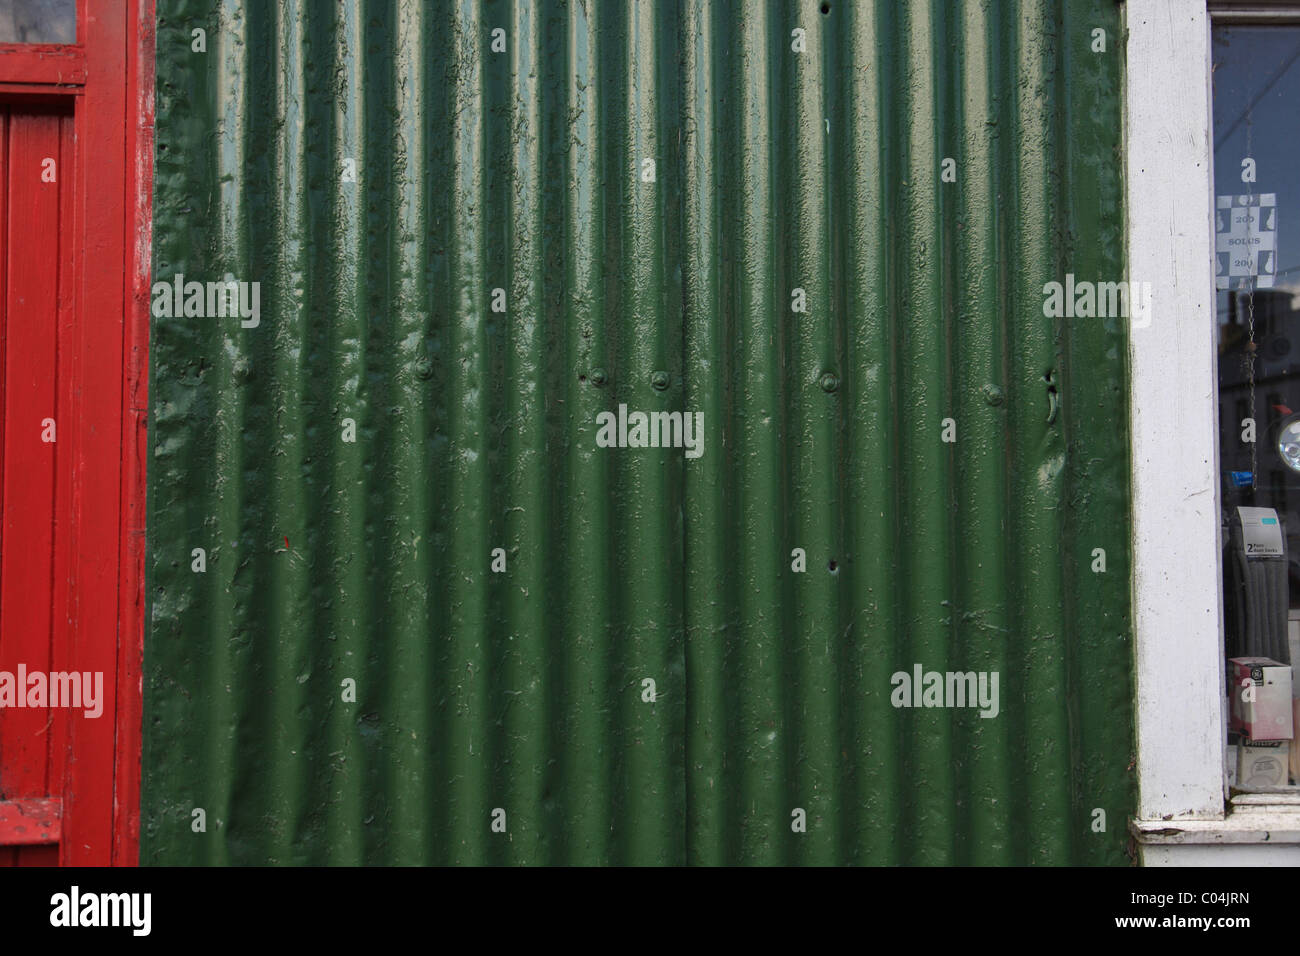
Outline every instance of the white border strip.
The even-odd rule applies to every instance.
[[[1133,528],[1133,606],[1136,652],[1139,820],[1224,818],[1224,752],[1221,573],[1220,568],[1215,300],[1213,284],[1213,188],[1210,141],[1210,32],[1205,4],[1178,0],[1128,0],[1125,98],[1127,253],[1130,281],[1151,282],[1152,308],[1149,326],[1130,329],[1130,409]]]

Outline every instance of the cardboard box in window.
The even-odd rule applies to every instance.
[[[1283,787],[1288,784],[1288,768],[1289,740],[1267,741],[1254,741],[1242,740],[1238,746],[1238,761],[1236,785],[1244,789]]]
[[[1230,658],[1228,679],[1230,698],[1232,702],[1230,729],[1252,741],[1268,741],[1289,740],[1293,737],[1292,698],[1292,668],[1268,658],[1258,657]]]

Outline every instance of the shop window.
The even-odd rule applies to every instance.
[[[1300,166],[1300,133],[1294,118],[1300,102],[1300,25],[1218,23],[1211,30],[1219,463],[1222,520],[1224,633],[1228,781],[1236,791],[1268,792],[1300,789],[1300,682],[1294,680],[1293,665],[1300,662]]]
[[[76,42],[76,0],[0,0],[0,43],[70,44]]]

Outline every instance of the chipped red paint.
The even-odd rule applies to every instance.
[[[144,563],[146,548],[146,483],[149,347],[149,301],[152,267],[152,193],[155,68],[155,0],[131,0],[127,22],[134,25],[128,46],[127,157],[132,166],[128,195],[132,197],[125,224],[125,241],[131,258],[128,278],[131,284],[126,310],[123,409],[124,421],[121,557],[120,610],[123,655],[118,667],[117,776],[114,809],[114,864],[138,865],[139,841],[144,611]]]
[[[82,86],[86,80],[86,52],[80,45],[14,44],[0,44],[0,72],[6,83],[19,85],[24,84],[40,87],[51,85]]]
[[[58,844],[61,839],[62,800],[53,798],[0,801],[0,846],[36,846]]]

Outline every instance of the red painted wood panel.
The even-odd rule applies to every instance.
[[[154,65],[155,13],[153,0],[128,0],[127,31],[126,150],[128,164],[127,205],[123,219],[124,245],[129,262],[124,353],[122,523],[119,590],[119,642],[113,863],[135,865],[139,859],[139,831],[143,642],[145,605],[143,584],[146,541],[146,482],[150,297],[152,273],[151,228],[155,70]]]
[[[52,609],[53,616],[52,657],[59,669],[82,669],[73,652],[72,635],[76,626],[72,612],[71,557],[77,548],[74,495],[76,452],[71,442],[65,441],[56,450],[54,550]],[[60,262],[58,281],[57,340],[57,379],[60,426],[79,419],[78,378],[75,367],[77,320],[75,287],[76,273],[73,237],[75,237],[75,203],[70,201],[71,187],[62,189],[59,208]],[[60,708],[52,710],[49,734],[49,757],[48,788],[50,793],[61,793],[68,759],[70,710]],[[73,116],[69,114],[61,116],[58,169],[71,182],[77,166],[74,154]]]
[[[125,239],[128,172],[125,149],[128,34],[124,4],[103,5],[103,15],[90,20],[96,32],[87,46],[87,77],[113,78],[107,82],[87,82],[78,106],[85,143],[104,147],[88,151],[78,170],[82,244],[79,248],[79,298],[84,310],[78,329],[76,377],[83,396],[97,396],[95,403],[85,398],[76,422],[77,471],[83,478],[75,491],[78,542],[71,571],[77,593],[73,654],[82,669],[104,672],[105,719],[86,720],[75,711],[70,718],[71,752],[76,755],[77,784],[65,783],[63,864],[106,865],[112,862],[114,811],[114,751],[119,648],[119,576],[122,525],[124,358],[128,274]],[[117,264],[115,271],[102,268],[105,261]]]
[[[84,84],[86,77],[86,59],[84,50],[75,45],[67,46],[44,44],[0,44],[0,71],[9,82],[29,84],[50,84],[63,86]]]
[[[59,253],[59,183],[42,183],[42,172],[59,157],[60,120],[57,116],[10,111],[7,144],[7,239],[4,251],[6,354],[4,399],[3,554],[0,558],[0,671],[13,673],[51,670],[52,648],[54,485],[57,444],[57,336]],[[12,799],[49,794],[49,707],[0,707],[0,798]]]
[[[59,473],[67,474],[71,451],[64,431],[67,389],[61,390],[60,323],[68,331],[67,305],[60,307],[60,287],[72,261],[69,234],[62,232],[64,208],[71,208],[63,152],[71,134],[69,110],[12,106],[5,111],[2,248],[0,254],[4,283],[0,320],[4,327],[4,380],[0,400],[4,450],[0,478],[0,671],[13,675],[70,669],[66,653],[56,655],[56,647],[67,645],[70,628],[67,613],[66,563],[70,512],[56,512]],[[66,710],[52,708],[48,696],[42,707],[0,707],[0,802],[61,794],[66,744]],[[44,848],[25,847],[14,852],[17,866],[58,859]]]
[[[7,226],[8,220],[7,191],[3,186],[8,177],[9,112],[7,107],[0,106],[0,309],[6,300],[7,292],[6,270],[2,267],[5,261],[8,244]],[[4,487],[3,476],[5,472],[5,422],[3,397],[5,393],[5,373],[7,362],[7,325],[0,313],[0,561],[2,561],[4,542]],[[0,603],[0,616],[4,606]],[[0,786],[0,795],[4,790]]]
[[[25,866],[48,867],[57,866],[59,862],[59,846],[55,845],[36,846],[15,848],[15,866]]]

